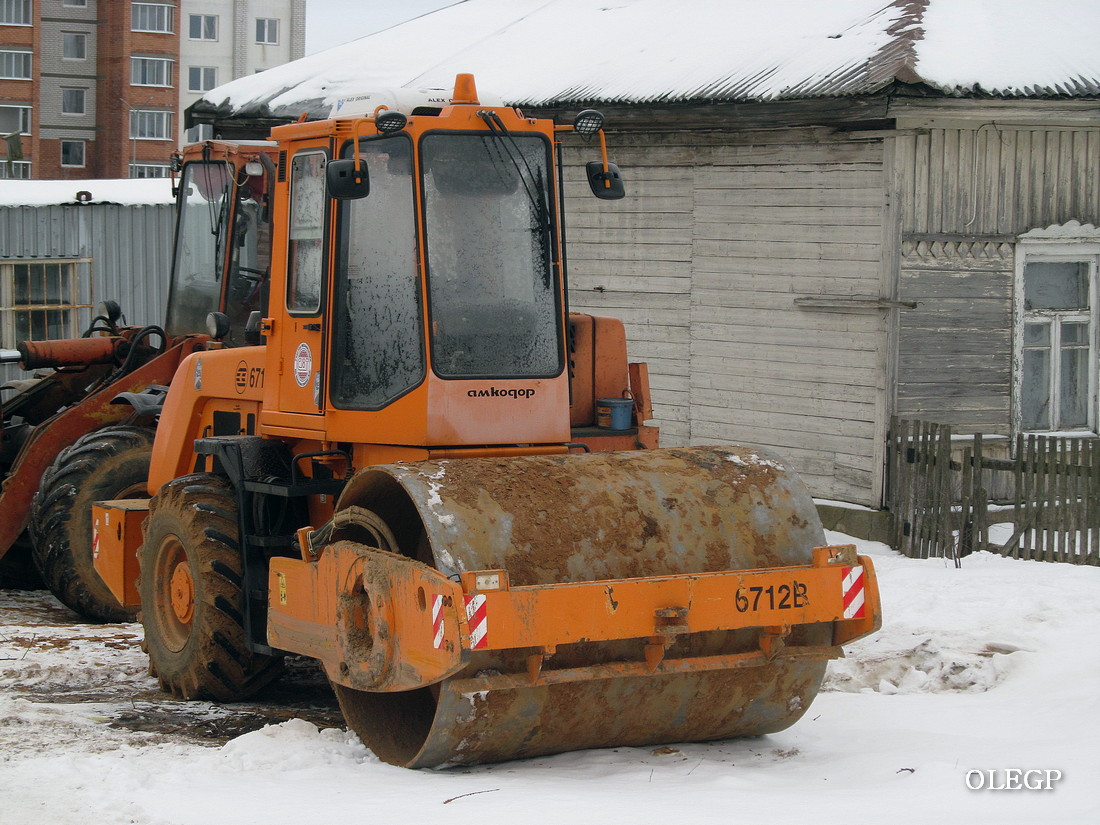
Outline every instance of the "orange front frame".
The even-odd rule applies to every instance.
[[[353,688],[380,691],[410,690],[437,682],[462,670],[476,650],[521,650],[527,653],[528,673],[505,675],[504,681],[545,682],[692,670],[705,670],[763,664],[780,654],[832,658],[840,655],[839,645],[876,631],[882,620],[873,563],[850,546],[815,548],[812,563],[801,566],[509,588],[506,571],[466,572],[458,583],[413,560],[342,541],[324,551],[318,561],[273,558],[269,578],[269,638],[273,646],[320,659],[332,680]],[[542,663],[559,645],[634,638],[647,639],[645,661],[612,663],[567,672],[543,671]],[[665,659],[665,649],[681,634],[747,628],[761,629],[759,651],[686,659]],[[792,626],[825,622],[834,624],[831,647],[784,650]],[[853,605],[845,587],[857,579],[863,602]]]

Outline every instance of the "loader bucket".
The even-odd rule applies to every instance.
[[[698,447],[647,451],[511,458],[485,458],[389,465],[362,470],[348,483],[337,508],[363,507],[384,519],[402,554],[418,560],[419,582],[436,577],[445,590],[471,571],[500,571],[514,592],[536,600],[541,586],[607,581],[605,602],[587,610],[622,612],[613,589],[622,581],[657,595],[695,575],[808,565],[824,536],[813,502],[802,482],[775,457],[756,448]],[[691,632],[692,605],[657,603],[658,633],[669,630],[667,637],[599,638],[599,615],[591,635],[553,646],[480,649],[468,598],[466,612],[457,616],[463,632],[451,631],[457,650],[448,676],[409,690],[361,690],[348,678],[333,679],[349,727],[384,760],[412,767],[491,762],[585,748],[709,740],[770,733],[789,727],[803,714],[818,691],[828,657],[838,655],[830,622],[804,620],[793,627],[739,627]],[[389,670],[394,679],[413,679],[419,661],[411,640],[378,637],[363,653],[378,658],[383,641],[409,657]],[[443,648],[442,623],[434,647]],[[490,614],[488,640],[496,633]],[[523,625],[520,608],[512,624]],[[575,618],[562,611],[563,625]]]

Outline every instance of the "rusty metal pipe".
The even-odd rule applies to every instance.
[[[124,338],[113,336],[92,336],[94,337],[48,341],[25,341],[18,344],[19,360],[24,370],[106,364],[120,361],[129,345]]]

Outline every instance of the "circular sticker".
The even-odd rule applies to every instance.
[[[312,372],[312,358],[311,351],[308,345],[303,342],[297,348],[294,359],[294,371],[295,379],[298,385],[303,388],[307,386]]]
[[[247,387],[247,383],[248,367],[246,362],[242,360],[238,363],[235,374],[235,389],[238,394],[243,394]]]

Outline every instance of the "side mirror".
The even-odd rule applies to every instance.
[[[598,199],[614,200],[624,198],[625,190],[620,170],[615,163],[608,163],[606,173],[602,161],[593,161],[586,164],[587,177],[593,193]]]
[[[362,160],[357,173],[355,167],[355,161],[352,159],[330,160],[326,167],[326,180],[330,197],[342,200],[351,200],[365,198],[369,193],[370,189],[368,171]]]

